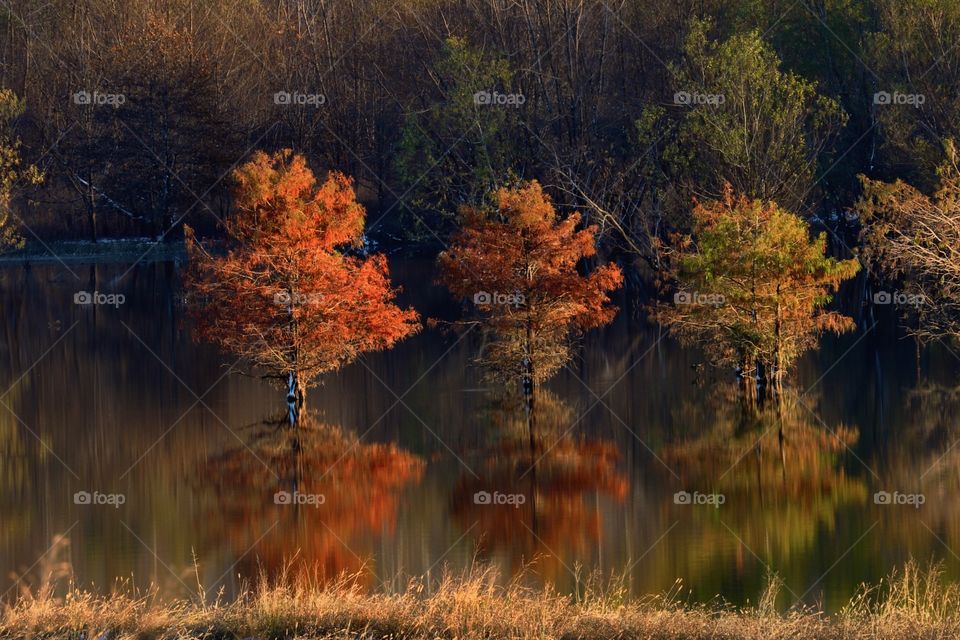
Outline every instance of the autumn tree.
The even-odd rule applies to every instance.
[[[189,270],[185,282],[198,335],[241,357],[267,377],[286,386],[290,423],[295,424],[305,401],[305,389],[317,382],[317,375],[340,368],[364,352],[385,349],[419,329],[418,316],[413,309],[401,309],[393,303],[397,291],[390,283],[386,259],[381,255],[364,257],[350,250],[362,247],[365,209],[357,202],[351,179],[335,171],[319,187],[303,156],[284,150],[271,155],[260,152],[233,173],[236,186],[234,212],[223,223],[229,245],[224,256],[196,241],[188,229]]]
[[[798,356],[815,345],[818,337],[825,331],[840,333],[855,327],[852,318],[824,309],[841,282],[854,276],[860,268],[857,259],[841,260],[826,256],[826,234],[811,238],[808,224],[796,215],[779,207],[776,203],[753,200],[735,193],[728,183],[720,200],[697,203],[693,211],[694,234],[680,239],[677,246],[664,251],[666,263],[665,282],[675,290],[673,304],[658,304],[656,317],[683,341],[700,344],[716,364],[737,366],[747,380],[750,373],[759,381],[757,387],[780,394],[783,378]]]
[[[33,184],[39,184],[42,180],[42,173],[34,165],[24,165],[21,156],[21,141],[13,129],[13,121],[23,113],[25,108],[24,102],[8,89],[0,89],[0,248],[22,246],[23,240],[10,218],[12,201],[15,188]]]
[[[939,184],[932,196],[928,196],[909,184],[899,180],[889,183],[860,176],[865,192],[856,207],[863,225],[861,234],[867,259],[881,272],[892,279],[899,279],[919,316],[917,327],[911,330],[917,337],[926,339],[960,335],[960,169],[956,150],[952,144],[947,144],[947,159],[939,168]]]
[[[463,229],[453,237],[451,246],[439,256],[440,279],[455,296],[472,301],[475,313],[473,321],[484,329],[489,339],[477,362],[485,368],[493,379],[503,382],[521,381],[530,414],[535,385],[549,378],[572,358],[572,338],[590,329],[608,324],[617,313],[608,295],[622,284],[622,273],[615,264],[602,265],[586,276],[577,271],[582,261],[595,255],[595,225],[577,231],[581,218],[577,212],[562,220],[537,181],[515,188],[502,188],[494,194],[499,207],[494,211],[468,207],[461,211]]]

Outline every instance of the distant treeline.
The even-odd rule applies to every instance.
[[[9,124],[23,141],[22,158],[45,172],[44,183],[20,190],[14,199],[17,215],[38,237],[86,239],[136,235],[181,237],[184,222],[209,235],[230,209],[229,172],[256,149],[291,148],[305,155],[316,170],[338,169],[354,177],[373,232],[416,243],[445,242],[460,204],[487,204],[497,187],[536,177],[564,210],[577,209],[599,227],[606,252],[626,252],[653,263],[657,240],[688,229],[692,200],[720,197],[725,181],[747,196],[775,200],[790,211],[842,227],[845,212],[860,196],[858,173],[886,180],[900,177],[926,191],[934,189],[946,142],[960,126],[960,5],[954,0],[153,0],[18,0],[0,5],[0,83],[25,101],[26,111]]]

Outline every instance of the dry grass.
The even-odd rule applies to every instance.
[[[912,564],[880,585],[866,587],[835,617],[808,608],[779,613],[774,605],[779,586],[775,579],[755,609],[688,605],[669,595],[628,601],[622,588],[591,589],[577,600],[546,590],[533,590],[515,582],[500,587],[492,570],[457,577],[449,576],[428,593],[423,583],[414,579],[398,594],[368,594],[350,577],[321,588],[310,582],[286,580],[249,589],[236,602],[162,602],[155,593],[102,596],[75,590],[60,599],[47,587],[22,596],[5,609],[0,620],[0,638],[63,638],[90,640],[193,638],[256,639],[297,638],[549,638],[749,639],[960,638],[960,588],[944,583],[937,567],[922,571]]]

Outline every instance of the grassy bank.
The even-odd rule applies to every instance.
[[[482,572],[463,577],[449,577],[430,591],[416,579],[398,594],[370,594],[350,578],[321,588],[304,581],[286,581],[247,590],[236,602],[162,601],[155,594],[99,596],[76,590],[58,599],[46,589],[21,597],[4,609],[0,631],[1,638],[243,638],[590,638],[725,639],[960,638],[960,590],[954,585],[944,585],[937,570],[921,571],[910,565],[876,587],[866,587],[839,613],[832,617],[810,608],[778,613],[773,606],[779,589],[774,581],[756,607],[741,609],[724,606],[689,605],[667,595],[627,601],[621,588],[592,591],[575,600],[547,590],[531,590],[516,583],[498,587],[493,572]]]

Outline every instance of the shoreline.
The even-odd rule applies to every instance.
[[[186,259],[186,249],[183,240],[165,241],[156,241],[145,238],[101,240],[95,243],[90,241],[53,241],[45,244],[35,243],[28,243],[24,249],[0,254],[0,266],[9,265],[21,266],[31,264],[54,264],[65,263],[69,264],[127,262],[159,262]]]
[[[106,263],[159,262],[188,259],[184,240],[156,241],[149,238],[117,238],[97,241],[74,241],[28,242],[24,249],[0,253],[0,266],[21,266],[31,264],[101,264]],[[389,242],[375,242],[370,246],[373,252],[391,256],[419,257],[427,255],[433,256],[439,249],[431,245],[407,245]]]

